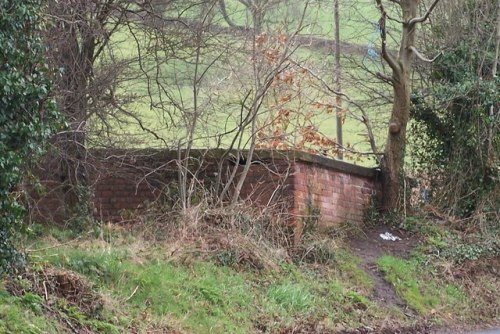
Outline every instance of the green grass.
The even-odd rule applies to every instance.
[[[258,322],[271,331],[303,321],[315,321],[322,319],[331,326],[340,322],[356,327],[362,323],[383,317],[383,309],[377,308],[370,300],[372,283],[358,265],[359,259],[349,253],[338,252],[333,267],[319,270],[288,263],[282,263],[282,272],[255,272],[218,264],[193,255],[187,262],[167,261],[164,255],[170,252],[161,245],[145,243],[141,238],[127,233],[119,234],[104,232],[106,241],[92,237],[93,233],[74,243],[33,253],[30,260],[35,267],[53,266],[77,272],[89,280],[97,292],[106,297],[105,310],[102,321],[96,324],[89,324],[89,320],[68,305],[59,307],[65,314],[69,313],[86,325],[109,327],[120,331],[132,327],[144,332],[153,327],[178,330],[188,333],[251,333]],[[60,232],[56,229],[50,229],[49,233],[58,239],[47,239],[39,233],[30,240],[31,247],[44,249],[54,243],[65,243],[73,239],[72,235]],[[370,310],[361,315],[361,310]]]
[[[156,259],[139,264],[126,251],[120,250],[104,252],[93,249],[84,250],[72,247],[57,254],[47,254],[43,257],[51,264],[73,270],[88,277],[100,287],[102,292],[110,292],[121,305],[125,305],[132,322],[143,314],[149,314],[155,319],[165,321],[171,326],[178,324],[185,330],[201,333],[214,332],[248,333],[252,327],[252,320],[257,319],[261,309],[268,318],[279,317],[283,324],[293,323],[294,319],[322,316],[328,316],[327,310],[338,310],[332,314],[356,322],[343,312],[344,303],[355,305],[367,304],[368,298],[355,291],[363,291],[365,287],[357,287],[358,282],[341,283],[340,278],[333,283],[325,277],[315,277],[301,271],[296,267],[289,268],[289,274],[272,278],[271,281],[226,267],[196,261],[187,266],[163,262]],[[349,265],[344,261],[342,267],[342,276],[357,277],[360,273],[355,265]],[[311,286],[311,279],[318,280]],[[351,290],[345,286],[351,286],[356,290]]]
[[[105,251],[74,249],[65,249],[63,254],[46,254],[46,260],[51,264],[73,270],[91,279],[101,290],[110,293],[127,311],[132,321],[144,314],[149,314],[156,319],[170,319],[173,324],[180,320],[183,328],[202,333],[210,331],[215,333],[222,332],[246,333],[250,325],[248,315],[252,310],[252,302],[251,288],[241,275],[223,267],[217,267],[211,264],[199,262],[187,267],[162,262],[157,260],[145,262],[141,264],[135,262],[126,251]]]
[[[169,316],[179,319],[183,319],[184,326],[196,332],[203,332],[209,329],[213,332],[224,332],[243,333],[247,332],[250,326],[250,319],[246,318],[251,311],[252,296],[248,285],[241,275],[235,274],[208,264],[196,263],[190,268],[185,268],[172,265],[158,264],[148,264],[143,268],[132,267],[128,269],[130,273],[137,273],[132,278],[117,288],[121,291],[129,293],[138,286],[137,293],[130,299],[130,303],[137,309],[142,309],[148,302],[151,306],[148,310],[158,317]]]
[[[425,270],[416,260],[406,260],[400,259],[390,256],[384,256],[379,259],[377,263],[380,269],[385,275],[386,280],[394,286],[396,291],[411,308],[424,315],[431,315],[437,312],[444,313],[453,311],[455,306],[462,305],[468,305],[469,302],[464,292],[457,286],[436,281],[429,276],[429,269]]]
[[[0,286],[0,333],[38,334],[47,333],[57,333],[58,325],[57,321],[52,320],[45,317],[42,311],[41,301],[41,297],[33,294],[27,294],[22,297],[13,297]]]
[[[239,265],[218,261],[215,253],[208,254],[190,245],[154,242],[143,239],[140,232],[131,232],[109,226],[93,230],[75,241],[76,234],[34,225],[28,241],[32,273],[49,268],[75,271],[88,281],[92,290],[100,296],[102,306],[92,314],[85,313],[76,306],[60,296],[49,296],[50,303],[46,303],[44,293],[40,296],[29,290],[30,282],[27,278],[14,279],[26,292],[19,297],[12,296],[0,285],[0,333],[67,333],[64,320],[91,329],[97,333],[148,332],[152,330],[185,333],[253,333],[258,328],[265,328],[267,332],[278,332],[284,328],[293,328],[300,324],[320,324],[328,329],[368,327],[378,326],[386,322],[408,324],[416,319],[406,317],[403,310],[395,306],[381,304],[373,300],[375,285],[370,275],[361,268],[361,260],[345,248],[332,245],[328,253],[333,256],[326,262],[278,262],[279,270],[266,269],[259,271]],[[478,281],[485,293],[472,300],[462,286],[444,280],[437,268],[430,263],[422,265],[425,254],[417,254],[409,260],[388,256],[381,257],[376,264],[405,303],[419,313],[418,317],[440,322],[455,319],[465,322],[490,319],[493,313],[488,296],[495,295],[496,283],[482,279]],[[47,312],[46,305],[51,306],[52,312]],[[37,282],[46,278],[42,274]]]
[[[337,268],[341,276],[344,277],[344,280],[350,282],[356,286],[360,292],[364,293],[367,295],[371,294],[374,287],[374,282],[368,273],[367,273],[360,267],[361,263],[360,259],[354,255],[349,251],[343,249],[339,249],[336,254],[336,260]]]
[[[311,312],[315,306],[315,300],[313,294],[311,293],[306,285],[298,283],[294,283],[288,280],[286,280],[270,286],[267,293],[267,297],[274,303],[276,303],[279,307],[285,311],[300,314],[306,314]]]

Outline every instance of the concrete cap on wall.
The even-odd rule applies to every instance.
[[[339,171],[345,173],[372,179],[380,179],[380,168],[371,168],[357,165],[347,162],[334,159],[324,156],[297,150],[280,150],[256,149],[252,157],[252,161],[288,161],[293,160],[313,164],[330,169]],[[105,158],[112,157],[119,159],[125,157],[131,157],[135,156],[150,157],[157,161],[160,160],[164,162],[172,161],[185,156],[185,150],[155,149],[118,149],[114,150],[104,149],[96,149],[92,150],[96,157]],[[246,161],[250,150],[229,150],[219,148],[215,149],[190,149],[189,156],[195,159],[219,160],[222,159],[233,159],[237,156]]]

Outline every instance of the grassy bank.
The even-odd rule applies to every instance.
[[[453,260],[433,259],[428,252],[435,246],[425,238],[412,252],[410,257],[401,258],[390,253],[379,256],[374,266],[404,304],[392,303],[382,296],[373,274],[363,266],[365,259],[349,246],[349,241],[309,235],[302,247],[281,247],[265,244],[238,231],[214,229],[183,236],[171,230],[167,233],[145,234],[152,226],[133,228],[105,225],[83,235],[52,228],[33,226],[34,235],[26,242],[30,269],[2,282],[0,290],[0,333],[175,333],[286,333],[301,327],[305,333],[349,333],[352,329],[413,328],[417,326],[484,326],[498,321],[499,303],[494,297],[499,286],[498,274],[487,270],[466,272],[464,265],[453,264]],[[487,263],[498,271],[498,256],[487,261],[478,259],[475,263]],[[446,262],[448,271],[442,271]]]

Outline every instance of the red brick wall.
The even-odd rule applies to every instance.
[[[64,202],[65,204],[65,198],[62,186],[58,181],[47,178],[43,178],[39,181],[41,186],[39,190],[30,189],[27,201],[29,216],[32,220],[44,222],[63,222],[66,216]]]
[[[177,175],[175,171],[162,176],[157,175],[156,179],[161,177],[161,181],[144,178],[141,169],[132,174],[129,170],[126,178],[114,174],[101,178],[95,182],[94,201],[96,219],[118,221],[122,218],[124,211],[143,210],[145,201],[152,202],[156,200],[166,185],[177,183]],[[292,194],[290,190],[293,182],[293,178],[285,178],[286,172],[291,166],[286,163],[281,163],[258,164],[252,165],[248,173],[240,193],[240,198],[249,201],[257,206],[263,206],[280,202],[288,195]],[[210,188],[210,182],[213,182],[218,171],[216,165],[209,165],[199,177]],[[232,192],[244,166],[239,165],[235,180],[230,188]],[[223,173],[227,175],[234,166],[228,165],[223,168]],[[293,204],[293,199],[288,202]]]
[[[292,151],[284,152],[259,151],[255,156],[241,192],[240,198],[249,201],[258,208],[270,205],[280,205],[297,224],[299,233],[304,224],[316,219],[319,227],[328,228],[348,221],[357,223],[362,221],[364,212],[374,194],[378,193],[377,171],[301,152]],[[177,181],[177,171],[172,152],[157,151],[152,153],[127,156],[122,150],[121,154],[114,154],[112,159],[109,154],[106,159],[96,158],[91,175],[95,219],[117,221],[122,220],[124,212],[142,210],[146,201],[152,202],[157,199],[168,186],[172,187]],[[64,211],[66,196],[64,189],[49,172],[42,175],[42,181],[47,187],[44,195],[34,197],[30,210],[37,220],[62,222],[65,215]],[[236,166],[229,161],[224,161],[220,170],[215,160],[221,154],[215,154],[210,157],[205,157],[205,163],[199,170],[197,177],[211,192],[216,177],[221,174],[224,181],[233,169],[237,168],[236,181],[244,166]],[[234,189],[235,181],[229,189]],[[103,156],[103,151],[98,154]]]
[[[357,223],[362,222],[365,211],[370,204],[373,197],[377,192],[378,187],[377,183],[374,179],[369,177],[341,171],[322,165],[300,161],[295,161],[294,189],[294,204],[295,214],[304,221],[311,220],[308,216],[313,213],[319,216],[317,223],[320,228],[326,228],[346,222],[350,222]]]
[[[125,178],[118,176],[107,176],[97,181],[94,187],[94,214],[95,218],[105,221],[109,220],[114,221],[121,220],[124,215],[124,211],[133,211],[143,209],[146,202],[151,202],[155,201],[160,193],[160,189],[151,186],[144,181],[138,183],[132,178]]]

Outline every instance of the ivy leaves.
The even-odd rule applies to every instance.
[[[41,15],[43,1],[39,0],[9,1],[0,0],[0,188],[0,274],[6,272],[19,262],[20,258],[14,247],[12,240],[18,230],[24,211],[22,206],[17,200],[12,191],[17,184],[21,181],[25,167],[34,157],[42,152],[45,140],[53,133],[58,117],[54,102],[50,98],[51,83],[49,79],[47,66],[43,63],[44,53],[44,47],[41,36],[41,32],[44,27]]]

